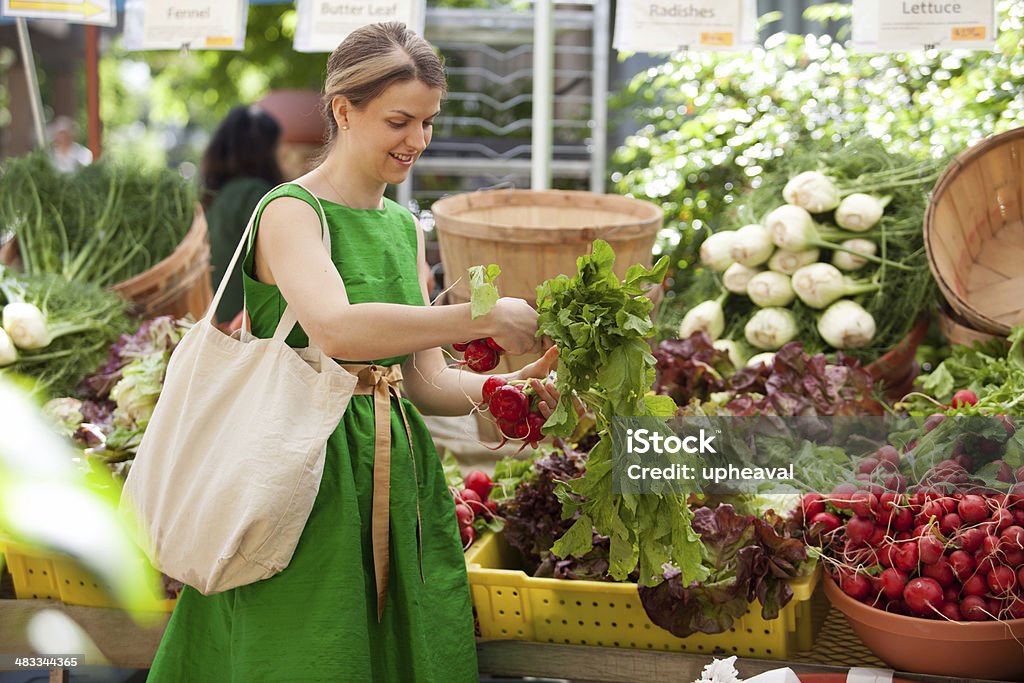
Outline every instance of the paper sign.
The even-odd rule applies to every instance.
[[[992,49],[996,38],[995,12],[995,0],[853,0],[853,47],[858,50],[883,52],[922,49]]]
[[[332,52],[342,40],[355,30],[367,24],[396,21],[401,22],[422,36],[424,29],[426,0],[296,0],[297,19],[294,48],[298,52]]]
[[[244,47],[248,0],[127,0],[125,6],[125,20],[124,43],[127,50],[160,49],[178,49],[184,47],[200,49],[240,50]]]
[[[756,0],[626,0],[617,6],[614,46],[617,50],[631,52],[664,53],[680,50],[733,50],[752,46],[755,38]]]
[[[113,0],[96,0],[60,1],[38,0],[3,0],[0,6],[2,16],[52,20],[78,24],[90,24],[110,26],[116,25],[116,11]]]

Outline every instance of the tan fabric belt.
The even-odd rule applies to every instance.
[[[358,395],[374,395],[375,435],[372,504],[371,535],[377,598],[378,622],[382,617],[385,605],[389,574],[390,490],[391,455],[391,394],[396,397],[409,444],[416,496],[417,526],[416,530],[421,580],[423,580],[420,507],[418,491],[418,478],[410,428],[402,402],[399,383],[403,380],[400,365],[385,366],[358,364],[341,366],[347,371],[357,376],[359,381],[354,393]]]

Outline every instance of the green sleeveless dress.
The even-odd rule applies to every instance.
[[[391,414],[392,444],[390,514],[390,578],[384,615],[378,624],[370,529],[374,442],[373,395],[355,395],[328,444],[323,477],[317,498],[290,565],[275,577],[208,597],[187,587],[181,595],[150,670],[149,681],[210,683],[415,682],[459,683],[479,680],[470,595],[454,507],[432,439],[418,411],[405,399],[418,477],[414,477],[406,433],[394,396]],[[350,301],[423,305],[417,270],[417,236],[411,215],[389,199],[381,210],[357,210],[322,200],[332,240],[332,259],[342,275]],[[277,288],[254,280],[252,241],[243,266],[243,280],[254,336],[271,337],[285,305]],[[313,198],[295,185],[286,185],[266,197],[259,213],[274,196],[294,196],[315,205]],[[416,495],[422,512],[422,579],[416,537]],[[308,346],[307,336],[298,325],[287,338],[291,346]],[[374,360],[382,366],[403,362],[403,357]]]

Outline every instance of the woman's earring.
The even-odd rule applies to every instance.
[[[342,130],[349,130],[349,126],[347,125],[343,125],[342,128]]]

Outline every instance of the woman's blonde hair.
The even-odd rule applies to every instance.
[[[344,96],[356,108],[362,108],[396,82],[419,81],[446,94],[447,85],[443,62],[428,42],[400,22],[387,22],[364,26],[348,35],[329,57],[321,107],[329,125],[328,146],[337,134],[337,123],[333,115],[332,101],[335,96]]]

